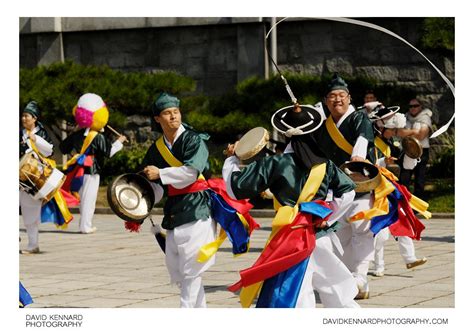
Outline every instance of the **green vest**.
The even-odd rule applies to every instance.
[[[367,158],[370,162],[375,163],[374,148],[374,137],[372,125],[364,110],[356,110],[349,115],[342,123],[338,129],[347,141],[353,146],[354,146],[359,136],[362,136],[368,140],[367,154]],[[322,151],[326,158],[334,162],[337,166],[341,166],[345,162],[350,160],[352,156],[337,146],[330,136],[324,123],[315,133],[314,135],[318,144],[318,148]]]
[[[99,132],[92,141],[88,149],[88,155],[93,155],[93,165],[89,168],[86,169],[85,173],[93,175],[96,174],[100,174],[104,166],[106,158],[109,158],[112,146],[112,142],[103,134]],[[63,154],[70,154],[73,150],[78,153],[80,152],[85,139],[84,133],[87,129],[80,129],[70,135],[59,144],[59,148]]]
[[[295,162],[294,153],[289,154],[275,155],[260,159],[250,164],[240,171],[233,172],[231,178],[231,184],[233,192],[237,199],[250,198],[258,195],[265,190],[269,188],[280,204],[285,205],[294,206],[297,202],[299,196],[309,176],[310,170],[300,165]],[[313,200],[319,199],[325,201],[329,189],[332,189],[334,197],[340,197],[345,193],[354,189],[355,185],[350,178],[335,166],[329,159],[326,163],[326,172],[322,182]],[[318,231],[318,237],[328,232],[329,229]]]
[[[208,219],[211,215],[211,199],[209,194],[205,191],[198,192],[168,197],[167,198],[164,207],[164,217],[162,225],[165,229],[171,230],[176,227],[185,224],[201,219]],[[197,133],[191,130],[185,130],[177,139],[174,143],[171,149],[174,157],[184,164],[183,165],[192,167],[202,174],[208,166],[208,148],[201,136]],[[170,167],[158,150],[154,142],[148,150],[142,162],[142,168],[148,165],[152,165],[161,168]],[[164,188],[166,197],[168,193],[168,187],[162,184],[160,180],[154,181],[159,184]]]

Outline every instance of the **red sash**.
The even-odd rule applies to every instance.
[[[209,189],[209,186],[206,180],[199,179],[192,184],[184,188],[180,189],[174,188],[173,186],[169,185],[168,186],[168,196],[172,197],[173,196],[181,195],[185,194],[192,193]]]

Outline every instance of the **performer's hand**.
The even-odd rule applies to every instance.
[[[367,110],[369,113],[377,107],[379,107],[383,108],[383,104],[377,101],[372,101],[374,102],[368,102],[364,104],[364,106]]]
[[[235,146],[237,145],[238,141],[237,141],[233,144],[228,144],[228,145],[225,151],[224,151],[227,157],[233,156],[235,153]]]
[[[351,161],[364,161],[367,160],[359,156],[353,156],[355,157],[351,157]]]
[[[146,176],[149,180],[156,180],[160,178],[160,175],[159,168],[155,166],[146,166],[143,171]]]
[[[396,159],[397,161],[398,159],[394,157],[385,157],[385,163],[387,166],[395,163]]]
[[[293,111],[297,113],[301,112],[302,110],[299,104],[300,103],[295,103],[293,107]]]
[[[36,141],[36,135],[34,133],[30,132],[29,134],[29,138],[34,144]]]
[[[126,136],[122,135],[120,136],[116,139],[122,143],[127,142],[128,140]]]

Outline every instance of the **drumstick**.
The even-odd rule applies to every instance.
[[[122,136],[122,134],[121,134],[109,125],[108,124],[106,125],[108,129],[112,131],[112,132],[118,136]],[[128,139],[125,139],[125,142],[128,142]]]

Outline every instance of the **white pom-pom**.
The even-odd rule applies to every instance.
[[[91,111],[95,111],[103,107],[105,103],[104,102],[101,97],[96,94],[90,93],[86,93],[80,97],[78,101],[77,106],[88,110]]]
[[[397,113],[395,114],[387,120],[384,120],[385,125],[384,123],[385,128],[404,128],[406,125],[406,118],[404,114],[401,114]]]

